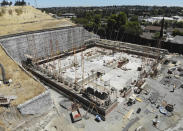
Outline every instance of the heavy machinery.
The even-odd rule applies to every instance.
[[[133,94],[129,97],[129,99],[127,103],[128,106],[132,106],[131,105],[136,103],[136,96],[137,95]]]
[[[82,119],[79,109],[72,111],[70,114],[72,122],[73,123],[81,120]]]
[[[82,119],[81,112],[80,114],[79,107],[82,106],[76,103],[73,103],[71,106],[71,110],[72,110],[70,114],[71,119],[72,123],[79,121]]]
[[[168,104],[167,105],[165,108],[167,111],[172,112],[174,109],[174,105]]]

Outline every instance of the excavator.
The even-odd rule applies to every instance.
[[[2,64],[0,62],[0,67],[2,74],[2,78],[3,84],[9,84],[9,81],[6,80],[6,76],[4,68]]]

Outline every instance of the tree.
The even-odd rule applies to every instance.
[[[138,36],[139,35],[142,33],[142,30],[139,23],[137,22],[132,22],[130,21],[126,24],[125,29],[125,33]]]
[[[10,6],[13,4],[10,0],[9,5]]]
[[[110,17],[107,21],[107,25],[108,29],[110,29],[114,28],[117,22],[114,17]]]
[[[19,0],[14,2],[16,3],[13,5],[18,6],[25,6],[26,4],[26,2],[24,0],[20,1]]]
[[[130,18],[130,21],[138,21],[138,16],[134,15]]]
[[[98,14],[94,16],[94,21],[98,26],[101,22],[101,15]]]
[[[111,39],[112,33],[113,35],[116,29],[117,21],[115,19],[115,15],[111,16],[107,21],[107,26],[106,30],[107,34],[106,34],[109,39]]]
[[[72,19],[78,24],[80,24],[84,25],[84,26],[88,24],[88,20],[85,18],[76,18]]]
[[[25,4],[27,3],[23,0],[21,2],[22,7],[23,6],[27,5]]]
[[[127,21],[127,17],[125,13],[124,12],[120,12],[118,15],[114,14],[113,14],[108,18],[107,22],[107,26],[108,32],[115,33],[113,32],[119,31],[122,26],[125,25],[126,25]]]
[[[179,31],[181,30],[175,29],[172,34],[174,36],[178,35],[183,36],[183,32]]]
[[[159,39],[160,35],[160,32],[156,32],[152,37],[154,39]]]
[[[9,2],[5,0],[3,0],[1,4],[1,6],[5,6],[9,5]]]
[[[89,31],[93,31],[94,25],[94,24],[95,23],[91,22],[89,23],[84,27]]]
[[[183,22],[175,22],[175,27],[179,28],[183,28]]]
[[[97,34],[102,37],[105,37],[106,35],[106,31],[105,27],[99,27],[98,30]]]
[[[117,22],[118,20],[119,25],[125,25],[127,22],[127,16],[124,12],[120,12],[117,17]]]

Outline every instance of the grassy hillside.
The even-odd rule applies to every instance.
[[[23,103],[28,100],[38,95],[44,91],[45,89],[40,83],[36,81],[31,77],[24,71],[8,56],[7,55],[0,45],[0,62],[4,67],[6,75],[6,78],[7,80],[12,79],[13,82],[9,85],[11,86],[3,85],[1,85],[0,88],[0,92],[1,96],[2,94],[6,96],[6,95],[8,96],[13,95],[18,96],[16,97],[18,98],[13,101],[12,102],[13,105],[17,105]],[[0,80],[2,80],[2,79],[0,76]],[[0,113],[1,111],[1,106],[0,108]],[[0,70],[0,75],[1,75],[1,71]]]
[[[51,16],[41,11],[30,6],[14,6],[10,7],[0,7],[0,36],[9,34],[13,34],[22,32],[38,30],[52,28],[67,26],[70,26],[75,25],[68,19],[58,19],[60,20],[51,17]]]

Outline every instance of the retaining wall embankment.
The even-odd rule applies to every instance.
[[[17,108],[21,113],[22,114],[26,115],[29,114],[42,114],[48,112],[53,106],[53,104],[50,93],[48,92],[50,91],[45,91],[45,92],[29,100],[24,103],[17,106]]]
[[[89,32],[82,27],[80,26],[76,26],[72,27],[66,27],[48,31],[41,31],[33,33],[27,33],[20,35],[8,37],[9,38],[4,38],[0,39],[0,44],[3,46],[6,51],[16,62],[21,63],[21,61],[26,59],[25,54],[31,55],[35,58],[47,57],[47,56],[55,54],[59,52],[61,52],[73,49],[79,47],[83,45],[85,40],[86,40],[94,38],[99,38],[98,36],[94,34]]]

